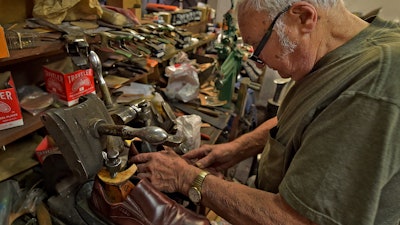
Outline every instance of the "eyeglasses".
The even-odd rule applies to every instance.
[[[248,58],[258,63],[264,65],[264,62],[258,57],[265,46],[271,35],[275,24],[280,16],[289,10],[291,6],[290,5],[288,6],[277,14],[277,15],[273,20],[271,24],[267,30],[265,34],[261,40],[253,54]]]

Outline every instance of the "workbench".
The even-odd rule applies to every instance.
[[[0,146],[3,150],[0,150],[0,182],[13,176],[23,172],[39,164],[34,154],[37,143],[37,139],[32,139],[33,133],[44,128],[39,115],[33,116],[23,110],[23,116],[24,124],[25,125],[0,131]],[[17,87],[28,84],[38,84],[42,78],[42,65],[51,62],[58,60],[66,56],[65,47],[63,41],[56,41],[52,42],[41,42],[39,46],[35,48],[24,49],[20,50],[11,50],[9,58],[0,59],[0,71],[17,71],[12,74]],[[176,49],[167,53],[163,58],[157,59],[161,68],[157,68],[162,70],[164,65],[179,51],[183,51],[187,52],[194,51],[198,48],[206,45],[215,40],[215,34],[203,35],[199,42],[182,49]],[[221,131],[208,128],[204,131],[210,134],[211,138],[207,143],[214,143]],[[160,77],[153,77],[154,80],[158,80]],[[157,76],[161,76],[158,70]],[[25,147],[20,147],[21,144]],[[148,74],[146,76],[153,76]]]

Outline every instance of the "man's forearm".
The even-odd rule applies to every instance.
[[[270,130],[277,125],[277,118],[275,117],[264,122],[251,132],[244,134],[233,141],[235,145],[239,147],[241,150],[239,154],[245,154],[249,156],[252,156],[256,154],[261,153],[268,140],[268,134],[269,130]]]
[[[269,224],[294,225],[306,225],[314,224],[307,219],[303,217],[290,207],[282,198],[279,194],[275,194],[248,187],[244,185],[220,179],[214,176],[207,176],[203,184],[202,189],[203,199],[202,203],[207,207],[214,211],[218,215],[227,220],[231,223],[240,225],[245,224],[255,224],[265,225]]]

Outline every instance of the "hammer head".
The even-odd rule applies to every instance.
[[[90,94],[82,97],[82,102],[74,106],[68,108],[50,109],[43,113],[41,119],[45,127],[49,133],[54,139],[56,143],[63,155],[69,167],[80,184],[81,183],[94,177],[103,165],[103,159],[102,152],[106,147],[106,138],[99,136],[97,132],[93,127],[93,120],[97,121],[101,120],[109,124],[114,124],[114,123],[103,102],[94,94]]]

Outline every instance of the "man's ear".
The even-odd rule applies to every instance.
[[[294,21],[299,27],[299,31],[305,33],[310,33],[315,27],[317,23],[318,19],[318,13],[315,7],[311,4],[307,2],[303,1],[298,1],[300,2],[293,3],[292,7],[289,9],[288,14],[292,17]]]

